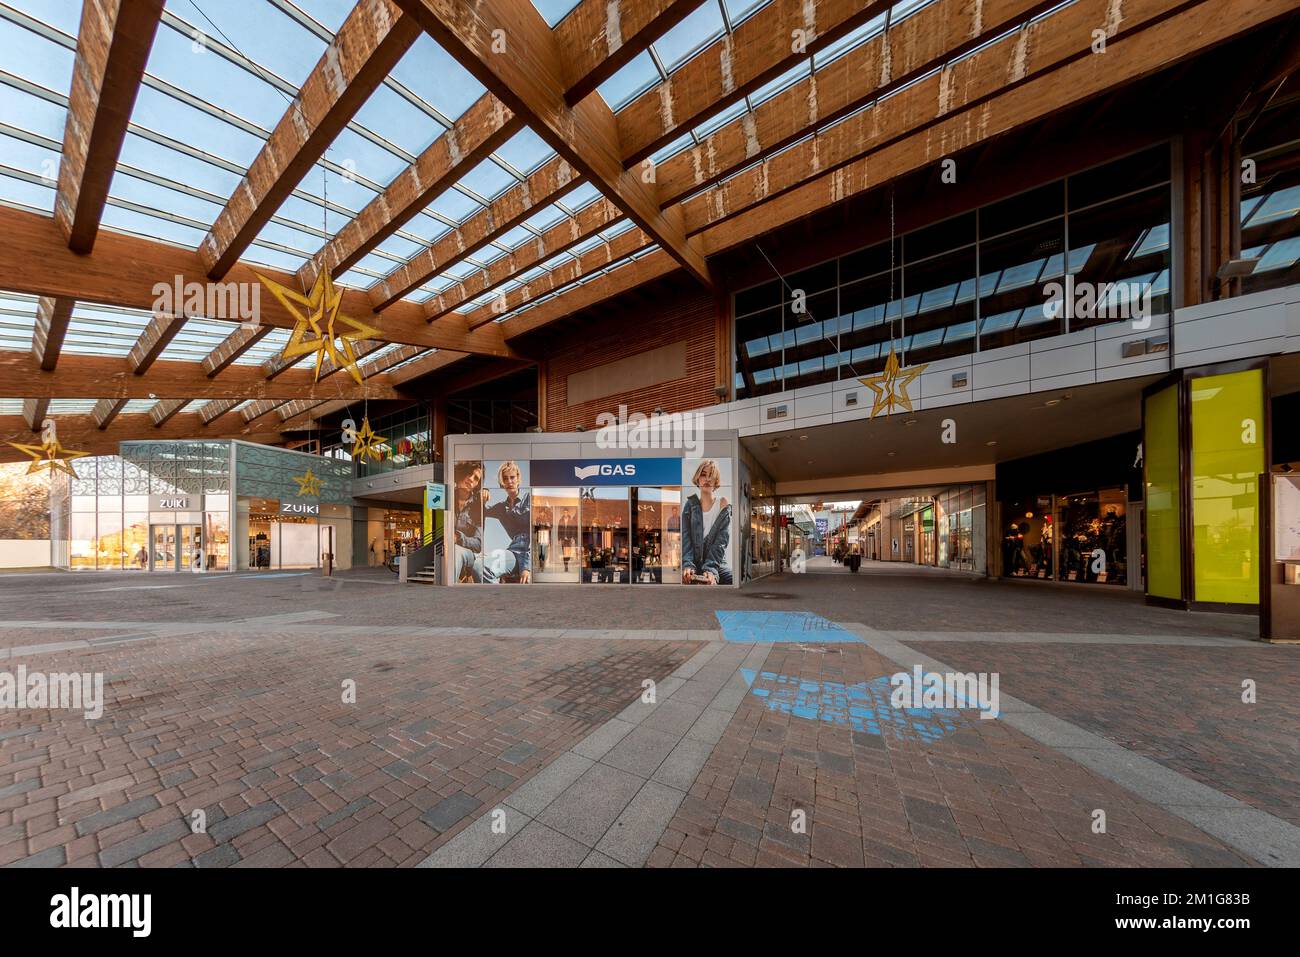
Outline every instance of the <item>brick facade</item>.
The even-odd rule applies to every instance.
[[[600,310],[600,321],[587,321],[550,347],[546,373],[547,431],[572,431],[578,424],[593,429],[600,412],[617,412],[619,404],[626,404],[629,411],[648,414],[660,406],[665,412],[684,411],[716,403],[715,384],[717,307],[711,293],[700,290],[666,292],[663,298],[653,297],[650,309],[628,300],[615,300]],[[687,342],[687,376],[569,406],[568,398],[568,377],[574,374],[682,340]]]

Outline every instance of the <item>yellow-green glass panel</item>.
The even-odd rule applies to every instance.
[[[1146,486],[1147,568],[1147,594],[1160,597],[1182,600],[1178,423],[1178,385],[1174,384],[1147,397],[1145,404],[1144,458]]]
[[[1263,370],[1257,369],[1189,380],[1191,392],[1194,597],[1195,601],[1253,605],[1259,601],[1259,540],[1258,475],[1265,470]]]

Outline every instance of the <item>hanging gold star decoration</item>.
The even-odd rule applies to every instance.
[[[355,430],[352,455],[355,460],[362,461],[368,459],[379,461],[381,457],[381,449],[387,440],[383,437],[375,434],[370,425],[368,417],[364,417],[360,429]]]
[[[306,471],[304,475],[292,477],[294,481],[298,483],[299,487],[298,496],[317,497],[321,494],[322,484],[321,479],[314,475],[310,467]]]
[[[295,359],[304,355],[315,355],[314,382],[319,379],[324,362],[327,357],[337,369],[346,369],[359,385],[363,381],[357,366],[357,355],[353,344],[360,340],[380,338],[382,334],[378,329],[339,313],[343,294],[334,284],[327,270],[322,270],[318,274],[309,294],[305,296],[259,274],[255,274],[294,318],[296,324],[281,354],[285,360]]]
[[[891,415],[896,408],[912,412],[912,404],[906,388],[918,377],[928,364],[923,364],[901,369],[895,349],[891,346],[884,371],[880,375],[860,378],[859,381],[873,391],[875,395],[870,417],[875,418],[882,410]]]
[[[57,438],[52,435],[40,445],[36,446],[12,442],[6,443],[33,458],[26,474],[47,470],[52,474],[57,471],[65,472],[74,479],[79,478],[69,460],[89,455],[87,452],[69,450],[62,447]]]

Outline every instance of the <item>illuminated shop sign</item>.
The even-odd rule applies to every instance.
[[[682,482],[682,458],[630,458],[626,459],[581,460],[564,459],[560,460],[532,459],[531,464],[533,486],[676,486]]]
[[[294,502],[288,501],[281,503],[279,514],[284,515],[320,515],[320,505],[315,503]]]
[[[149,510],[154,511],[201,511],[204,507],[204,499],[202,495],[149,495]]]

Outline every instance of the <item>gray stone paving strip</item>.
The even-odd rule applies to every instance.
[[[423,861],[420,867],[517,866],[561,866],[608,867],[643,866],[738,707],[747,688],[740,668],[760,669],[772,645],[732,644],[717,640],[718,633],[703,633],[715,638],[655,686],[656,703],[634,702],[561,755]]]
[[[1155,761],[1001,691],[1000,698],[1001,721],[1189,823],[1263,865],[1277,867],[1300,867],[1300,828],[1179,773]],[[907,647],[900,638],[915,640],[914,633],[880,632],[858,623],[845,623],[841,626],[863,638],[874,650],[909,671],[916,663],[931,672],[957,672],[952,666]]]
[[[916,642],[936,642],[940,641],[986,643],[1083,644],[1166,645],[1217,647],[1240,647],[1250,645],[1250,639],[1237,637],[1184,635],[1138,635],[1082,633],[1024,632],[950,632],[908,631],[894,630],[893,634],[904,640]]]

